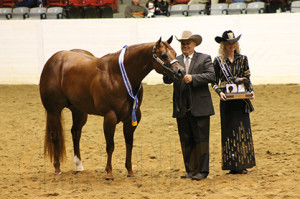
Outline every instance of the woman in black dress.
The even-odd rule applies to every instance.
[[[214,60],[214,66],[216,77],[216,82],[212,85],[215,91],[219,94],[220,98],[221,131],[222,135],[222,170],[230,170],[229,174],[248,174],[247,168],[251,168],[256,165],[254,151],[250,120],[249,113],[253,111],[254,109],[249,99],[226,100],[225,89],[225,85],[229,83],[243,83],[246,92],[253,92],[253,90],[250,79],[250,72],[248,64],[248,60],[246,56],[240,54],[239,44],[238,41],[242,35],[235,37],[234,33],[230,30],[223,33],[222,37],[217,36],[215,39],[217,43],[220,43],[219,54]]]

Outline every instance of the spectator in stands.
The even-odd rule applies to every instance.
[[[153,14],[158,15],[166,15],[168,14],[168,10],[169,4],[167,1],[161,0],[155,0],[154,3],[155,9],[155,13]]]
[[[167,1],[161,0],[150,0],[146,3],[146,7],[148,10],[148,17],[154,17],[156,15],[168,15],[168,13],[169,3]]]
[[[154,5],[154,1],[153,0],[149,0],[146,4],[146,7],[148,11],[147,18],[151,18],[154,17],[155,8]]]
[[[269,12],[272,13],[281,12],[286,11],[286,4],[285,0],[265,0],[265,1],[270,3],[270,5]]]
[[[140,5],[140,0],[132,0],[132,4],[127,6],[124,13],[125,14],[125,18],[143,18],[147,16],[148,12],[146,8]]]
[[[21,0],[23,1],[18,1],[20,2],[15,3],[14,7],[27,7],[29,8],[38,7],[40,3],[38,0]]]

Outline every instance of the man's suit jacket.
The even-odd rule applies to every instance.
[[[207,116],[214,115],[214,110],[210,92],[208,87],[208,83],[213,83],[215,80],[215,76],[214,69],[210,55],[194,52],[194,54],[190,64],[188,73],[192,75],[192,83],[186,84],[183,80],[174,82],[166,76],[163,77],[165,83],[169,84],[173,82],[173,117],[183,117],[187,111],[191,111],[192,115],[197,117],[200,116]],[[184,57],[185,56],[181,55],[176,58],[182,66],[185,67],[184,61]]]

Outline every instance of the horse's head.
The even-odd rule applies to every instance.
[[[171,41],[172,43],[173,36],[172,36],[166,41],[161,41],[161,38],[157,41],[153,48],[153,57],[155,61],[153,65],[154,68],[158,73],[166,75],[171,78],[175,80],[177,80],[182,79],[185,74],[184,69],[179,63],[176,59],[176,53],[174,49],[170,46]]]

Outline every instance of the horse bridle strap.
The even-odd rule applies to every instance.
[[[153,58],[166,70],[173,75],[175,75],[173,76],[177,79],[181,79],[183,77],[178,73],[177,73],[173,70],[170,68],[173,64],[177,62],[179,63],[180,62],[176,59],[174,59],[170,62],[165,63],[165,62],[158,57],[155,53],[156,53],[156,46],[154,46],[153,49]]]

